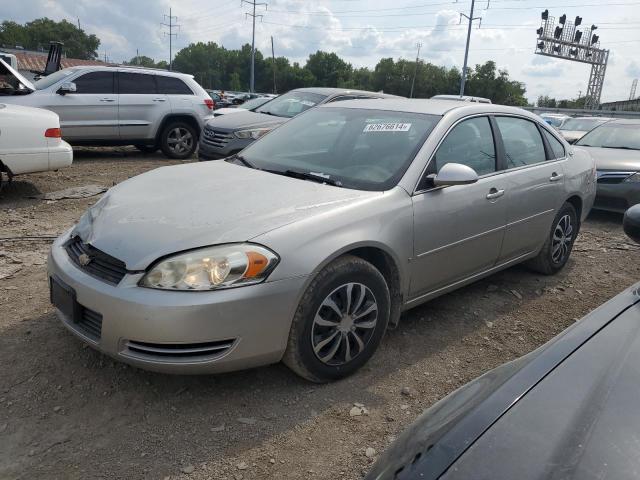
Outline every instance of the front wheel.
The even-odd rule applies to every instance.
[[[307,288],[294,317],[287,347],[283,360],[286,365],[303,378],[319,383],[343,378],[353,373],[365,364],[376,350],[387,328],[390,309],[390,296],[388,287],[383,276],[374,266],[362,259],[352,256],[345,256],[336,260],[321,271]]]
[[[543,247],[537,256],[528,262],[528,266],[534,270],[543,274],[550,275],[557,273],[564,267],[568,260],[571,253],[574,242],[578,232],[578,221],[576,211],[572,204],[566,202],[562,207],[554,219],[551,230]]]
[[[194,152],[197,146],[197,133],[193,126],[184,122],[171,122],[163,129],[160,139],[160,147],[165,156],[172,159],[185,159],[191,156]]]

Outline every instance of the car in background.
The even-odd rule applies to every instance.
[[[541,113],[539,116],[548,124],[557,129],[559,129],[570,117],[566,115],[562,114],[546,113]]]
[[[588,132],[594,128],[613,119],[606,117],[575,117],[573,118],[569,118],[565,121],[562,124],[558,129],[560,133],[567,142],[573,144]]]
[[[207,93],[212,99],[214,102],[214,111],[221,108],[226,108],[232,105],[231,101],[228,101],[221,96],[219,92],[213,90],[205,89]]]
[[[640,120],[632,119],[617,119],[606,122],[592,130],[575,143],[575,146],[585,150],[595,159],[598,171],[597,192],[594,208],[622,213],[631,206],[640,203]]]
[[[71,165],[73,160],[73,152],[71,146],[62,139],[58,115],[48,110],[0,103],[0,187],[2,183],[2,174],[6,175],[10,180],[16,175],[59,169]]]
[[[430,98],[434,99],[449,100],[462,101],[476,103],[487,103],[491,104],[492,103],[490,99],[482,97],[470,96],[451,95],[447,95],[443,94],[444,95],[436,95]]]
[[[192,155],[195,150],[202,127],[212,116],[214,101],[190,75],[153,69],[133,67],[82,66],[63,69],[32,83],[0,59],[0,74],[10,75],[16,82],[12,89],[0,89],[0,102],[48,109],[58,114],[65,140],[74,145],[134,145],[144,151],[161,149],[168,158],[185,159]]]
[[[442,100],[370,99],[326,103],[292,119],[226,161],[193,163],[152,170],[114,186],[73,227],[54,242],[49,258],[52,298],[63,324],[86,343],[119,360],[149,369],[178,373],[215,373],[284,361],[294,372],[311,381],[324,382],[345,377],[362,367],[377,349],[389,325],[397,325],[401,312],[505,268],[527,261],[530,267],[543,274],[556,274],[566,265],[582,221],[589,212],[595,193],[595,164],[584,151],[574,150],[536,116],[519,108]]]
[[[291,118],[315,106],[327,103],[356,99],[389,98],[400,98],[394,96],[380,93],[346,89],[317,87],[319,88],[303,88],[292,90],[251,111],[245,111],[230,116],[226,115],[215,118],[207,122],[203,130],[199,145],[198,156],[201,161],[221,159],[237,153],[257,139]]]
[[[215,117],[227,114],[239,113],[245,110],[252,111],[268,102],[274,98],[268,97],[258,97],[245,101],[244,103],[236,107],[232,107],[222,108],[218,109],[213,112],[213,116]]]
[[[496,480],[581,479],[636,479],[640,468],[638,449],[638,432],[640,428],[640,328],[640,283],[637,283],[584,317],[569,328],[533,352],[493,370],[459,388],[427,410],[405,430],[378,460],[365,478],[369,480],[491,479]],[[624,220],[625,233],[640,243],[640,205],[627,210]]]

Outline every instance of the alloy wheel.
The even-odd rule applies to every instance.
[[[552,261],[557,264],[562,263],[568,255],[573,239],[573,227],[570,214],[569,216],[568,214],[561,217],[556,226],[553,233],[551,254],[552,256]]]
[[[343,365],[351,361],[364,351],[374,332],[378,319],[378,306],[375,296],[368,287],[360,283],[347,283],[333,290],[322,302],[315,315],[311,331],[311,340],[314,353],[319,360],[327,365],[336,366]]]
[[[175,154],[180,155],[188,152],[192,149],[194,140],[193,136],[188,129],[181,127],[176,127],[169,131],[167,138],[168,149]]]

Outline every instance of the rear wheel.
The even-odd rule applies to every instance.
[[[567,202],[562,207],[556,216],[552,225],[551,231],[543,247],[537,257],[529,261],[527,265],[535,271],[548,275],[554,274],[561,270],[567,262],[571,253],[574,242],[578,232],[578,221],[576,211],[572,204]]]
[[[390,294],[383,276],[373,265],[357,257],[346,256],[338,259],[321,271],[308,287],[298,307],[293,321],[287,348],[283,359],[284,363],[300,376],[315,382],[325,382],[345,377],[353,373],[366,363],[376,350],[386,330],[389,318]]]
[[[160,142],[160,147],[166,156],[173,159],[185,159],[191,156],[194,152],[197,146],[197,133],[192,125],[187,123],[178,121],[179,122],[170,122],[164,129],[161,135]]]

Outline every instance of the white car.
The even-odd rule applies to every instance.
[[[259,97],[252,99],[248,100],[242,104],[234,107],[230,107],[220,108],[213,111],[213,116],[216,117],[222,115],[237,113],[249,110],[252,111],[257,108],[263,105],[276,97]]]
[[[15,175],[58,169],[72,164],[73,158],[73,152],[71,146],[62,139],[59,118],[57,114],[48,110],[0,103],[0,175],[5,174],[11,179]]]

